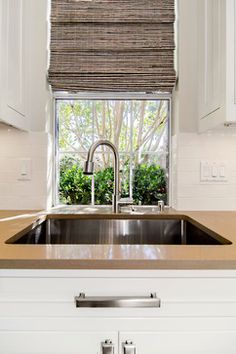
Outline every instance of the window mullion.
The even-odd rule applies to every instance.
[[[130,110],[131,108],[130,115],[130,158],[129,175],[129,194],[130,198],[133,198],[133,163],[134,165],[133,156],[133,117],[133,101],[131,101],[130,104]]]
[[[95,141],[95,116],[96,102],[94,99],[92,102],[92,143],[96,142]],[[94,175],[92,175],[91,182],[91,205],[95,205],[95,186]]]

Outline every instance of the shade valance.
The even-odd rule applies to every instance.
[[[160,91],[171,92],[175,82],[174,59],[174,0],[89,0],[85,1],[75,0],[51,0],[51,31],[49,81],[54,91],[79,91],[83,90],[102,91],[130,91],[141,92]]]

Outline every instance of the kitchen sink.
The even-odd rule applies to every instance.
[[[11,244],[27,244],[34,245],[57,244],[63,244],[67,245],[74,244],[109,244],[132,245],[163,244],[168,245],[222,245],[231,244],[230,241],[211,231],[205,228],[183,219],[171,218],[166,219],[162,218],[156,219],[99,219],[61,218],[50,218],[37,223],[29,230],[22,234],[17,235],[8,240],[6,243]]]

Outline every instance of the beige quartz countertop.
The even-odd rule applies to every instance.
[[[179,212],[172,209],[167,210],[164,214],[158,215],[155,208],[144,208],[144,212],[112,215],[109,208],[74,207],[54,210],[47,212],[21,211],[0,211],[0,268],[31,269],[236,269],[236,212],[191,211]],[[32,227],[33,223],[40,218],[51,217],[55,217],[104,218],[167,218],[176,215],[180,217],[191,218],[195,224],[199,224],[208,229],[233,242],[229,245],[207,245],[201,246],[191,245],[31,245],[5,244],[6,240]]]

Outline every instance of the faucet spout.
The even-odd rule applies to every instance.
[[[113,144],[108,140],[98,140],[98,141],[92,144],[88,152],[87,159],[85,163],[84,172],[84,174],[89,175],[93,175],[94,171],[94,154],[97,148],[102,145],[108,146],[112,151],[114,156],[114,187],[113,202],[112,207],[113,205],[113,212],[116,213],[118,212],[118,205],[120,197],[119,188],[120,183],[119,182],[119,163],[120,165],[118,151],[115,145]]]

